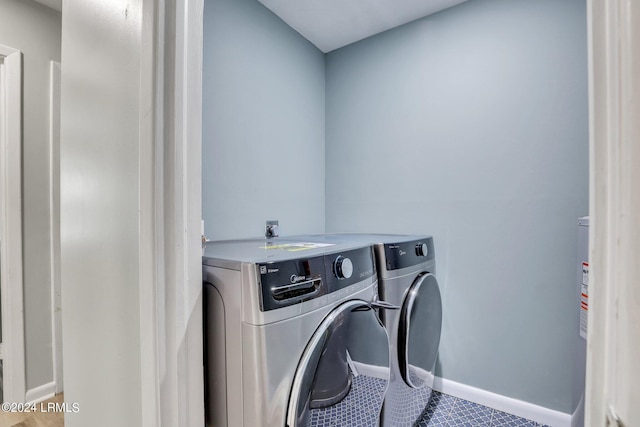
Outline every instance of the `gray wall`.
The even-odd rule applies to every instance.
[[[324,191],[325,185],[325,93],[324,54],[255,0],[207,0],[205,4],[204,26],[203,101],[203,216],[206,236],[214,240],[264,235],[264,220],[279,219],[282,234],[323,232],[325,221]]]
[[[475,0],[328,54],[326,74],[326,231],[362,231],[434,234],[438,274],[443,293],[444,319],[439,375],[455,381],[564,412],[571,410],[571,357],[569,345],[576,306],[574,292],[576,218],[588,212],[588,172],[587,61],[586,10],[585,0]]]
[[[31,0],[1,0],[0,5],[0,44],[23,51],[23,228],[25,329],[26,379],[27,390],[49,383],[53,380],[51,295],[50,207],[49,202],[50,175],[49,152],[49,118],[50,60],[60,61],[61,14]]]

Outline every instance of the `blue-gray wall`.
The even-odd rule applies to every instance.
[[[439,372],[444,378],[565,412],[571,412],[571,350],[569,345],[576,308],[574,291],[576,218],[588,212],[588,149],[586,8],[584,0],[474,0],[328,54],[326,60],[326,231],[352,231],[430,233],[435,237],[438,275],[443,290],[444,320]]]
[[[204,12],[203,114],[203,215],[206,236],[213,240],[264,235],[264,220],[279,219],[283,234],[324,232],[325,218],[325,73],[324,54],[255,0],[206,0]]]
[[[439,375],[455,381],[565,412],[571,412],[571,324],[575,310],[574,279],[576,218],[587,213],[588,174],[586,5],[584,0],[472,0],[454,8],[324,55],[255,0],[207,0],[205,6],[203,138],[203,214],[209,239],[261,236],[265,219],[280,219],[283,235],[337,230],[434,234],[445,309]]]

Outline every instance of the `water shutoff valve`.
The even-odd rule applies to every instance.
[[[271,221],[266,221],[266,225],[265,236],[268,239],[272,238],[280,236],[279,235],[279,228],[278,221],[276,220],[269,220]]]

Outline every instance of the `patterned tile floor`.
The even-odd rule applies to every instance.
[[[344,399],[335,405],[322,409],[311,409],[310,414],[309,427],[345,427],[349,426],[360,427],[372,427],[377,426],[379,415],[379,409],[382,404],[385,391],[387,387],[387,381],[381,379],[360,375],[352,378],[352,385],[350,391]]]
[[[533,421],[522,418],[442,393],[434,391],[429,403],[422,415],[421,419],[416,425],[419,427],[548,427]]]
[[[428,387],[423,387],[419,389],[414,389],[410,388],[400,381],[389,383],[384,399],[386,404],[383,417],[383,422],[385,426],[401,427],[411,427],[415,425],[415,421],[420,418],[428,404],[433,391]]]
[[[421,418],[413,427],[550,427],[523,418],[435,391],[433,391],[427,407],[422,413]],[[311,410],[307,427],[378,427],[378,410],[382,401],[387,385],[387,381],[360,375],[353,378],[352,387],[347,396],[340,402],[328,408]]]

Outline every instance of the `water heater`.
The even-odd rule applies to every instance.
[[[589,259],[588,255],[589,249],[589,217],[578,218],[577,239],[576,280],[574,286],[576,296],[574,305],[575,319],[575,330],[573,338],[573,391],[572,396],[573,410],[571,427],[584,427],[585,382],[586,364],[587,322],[589,307]]]

